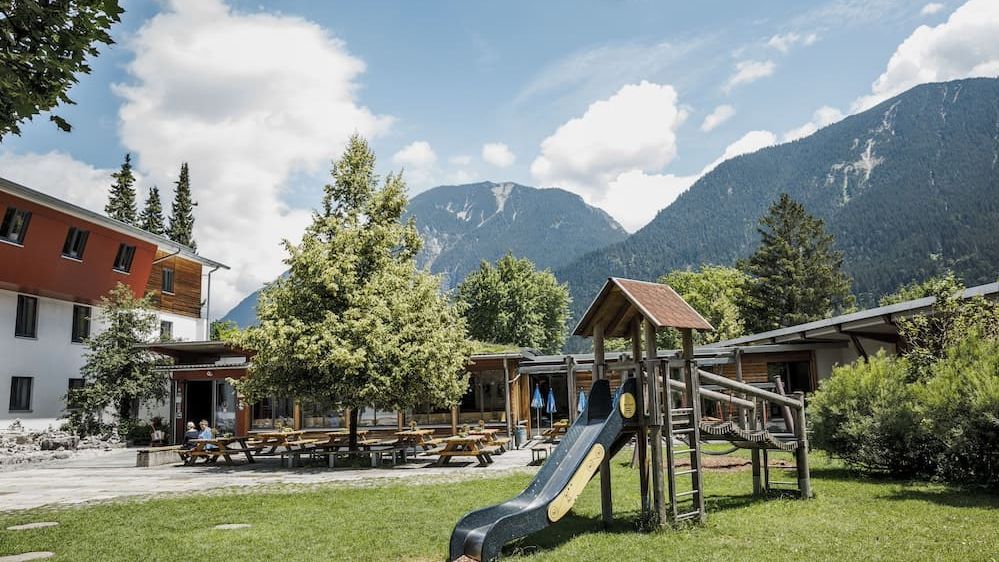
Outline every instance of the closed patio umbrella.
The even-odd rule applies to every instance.
[[[546,405],[546,411],[550,416],[550,424],[553,425],[553,415],[556,410],[556,402],[554,393],[552,388],[550,386],[549,390]]]
[[[581,414],[585,410],[586,406],[586,396],[584,391],[580,390],[579,396],[577,402],[577,414]]]
[[[540,435],[540,417],[541,409],[545,406],[540,392],[539,386],[536,384],[531,403],[531,407],[537,410],[537,418],[538,420],[536,428]]]

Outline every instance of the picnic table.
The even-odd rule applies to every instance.
[[[265,432],[254,434],[256,440],[251,444],[259,450],[258,456],[281,456],[283,461],[286,456],[290,456],[295,460],[300,458],[301,454],[308,451],[308,447],[319,441],[315,439],[305,439],[301,437],[307,432],[303,430],[289,431]]]
[[[469,431],[470,435],[481,435],[486,445],[498,447],[498,452],[501,453],[505,451],[510,441],[509,437],[503,438],[497,436],[503,430],[496,428],[482,428]]]
[[[411,429],[409,430],[399,431],[394,434],[397,438],[397,442],[402,445],[409,445],[415,448],[420,447],[425,451],[434,447],[436,443],[433,438],[434,433],[434,429]]]
[[[568,420],[561,420],[556,422],[548,429],[542,432],[542,435],[550,442],[554,442],[561,438],[567,431],[570,425]]]
[[[204,458],[207,462],[222,456],[229,465],[233,463],[231,455],[236,454],[245,454],[248,463],[255,462],[251,453],[257,451],[258,447],[248,444],[249,436],[231,436],[229,437],[218,437],[210,439],[193,439],[188,441],[194,446],[190,449],[179,449],[177,452],[186,465],[194,464],[198,458]]]
[[[475,457],[479,460],[480,466],[484,466],[493,462],[491,455],[499,453],[499,447],[493,446],[489,446],[485,444],[483,435],[469,435],[467,436],[456,436],[443,439],[444,447],[438,454],[437,465],[442,466],[448,464],[453,457]]]

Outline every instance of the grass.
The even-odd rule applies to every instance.
[[[694,560],[963,560],[996,561],[999,555],[999,495],[927,483],[908,483],[859,477],[816,454],[813,460],[814,500],[773,499],[764,501],[752,499],[750,472],[707,473],[709,520],[705,526],[648,533],[637,532],[637,473],[621,464],[631,457],[625,451],[614,460],[614,494],[617,522],[605,531],[599,523],[599,490],[594,480],[581,497],[573,512],[553,528],[510,545],[510,557],[533,561],[566,560],[648,560],[668,558]],[[460,516],[469,510],[507,499],[523,489],[530,476],[515,475],[450,483],[408,485],[397,483],[368,487],[333,486],[217,493],[140,501],[123,501],[78,508],[40,509],[0,515],[0,527],[36,521],[59,521],[59,527],[21,532],[0,531],[0,555],[42,550],[55,551],[58,560],[162,560],[238,558],[252,560],[444,560],[451,529]],[[212,530],[219,523],[251,523],[253,528],[233,531]]]

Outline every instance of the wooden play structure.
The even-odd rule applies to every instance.
[[[741,362],[736,362],[736,380],[700,369],[694,358],[693,330],[713,330],[712,326],[667,285],[611,277],[585,313],[573,334],[593,338],[593,378],[586,409],[575,422],[527,489],[513,500],[467,514],[457,525],[451,539],[450,553],[452,561],[464,557],[482,561],[497,559],[504,543],[552,525],[568,512],[585,483],[599,473],[603,522],[609,524],[613,517],[610,459],[625,445],[634,439],[644,519],[658,525],[706,521],[701,455],[703,440],[723,441],[752,451],[754,494],[761,495],[778,490],[796,492],[803,500],[811,496],[803,395],[791,397],[741,382]],[[630,338],[631,361],[619,361],[610,368],[605,360],[605,338]],[[676,329],[681,333],[682,349],[665,357],[657,351],[656,335],[665,329]],[[783,410],[785,431],[772,432],[767,429],[767,413],[772,406]],[[702,415],[703,401],[720,403],[728,418],[708,418]],[[790,467],[770,464],[772,453],[793,453],[796,462]],[[797,477],[793,482],[771,479],[771,469],[794,469]],[[679,485],[684,478],[690,478],[689,490]],[[611,379],[615,379],[617,390],[611,393]]]

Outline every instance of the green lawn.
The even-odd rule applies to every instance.
[[[750,560],[999,560],[999,496],[926,483],[905,483],[859,478],[817,455],[813,459],[813,479],[818,498],[807,502],[789,499],[752,500],[750,472],[710,473],[707,478],[709,521],[704,527],[646,533],[636,532],[637,474],[620,464],[630,456],[624,452],[615,459],[614,496],[619,523],[604,532],[599,522],[599,492],[595,481],[587,488],[572,514],[551,529],[513,545],[513,554],[527,560]],[[59,560],[157,560],[210,559],[275,560],[444,560],[452,526],[464,512],[514,496],[529,479],[520,475],[447,484],[406,485],[397,483],[376,487],[330,487],[180,497],[147,501],[126,501],[81,508],[41,509],[0,516],[0,527],[35,521],[60,521],[59,527],[19,532],[0,531],[0,555],[42,550],[55,551]],[[217,523],[251,523],[253,528],[233,531],[212,530]]]

